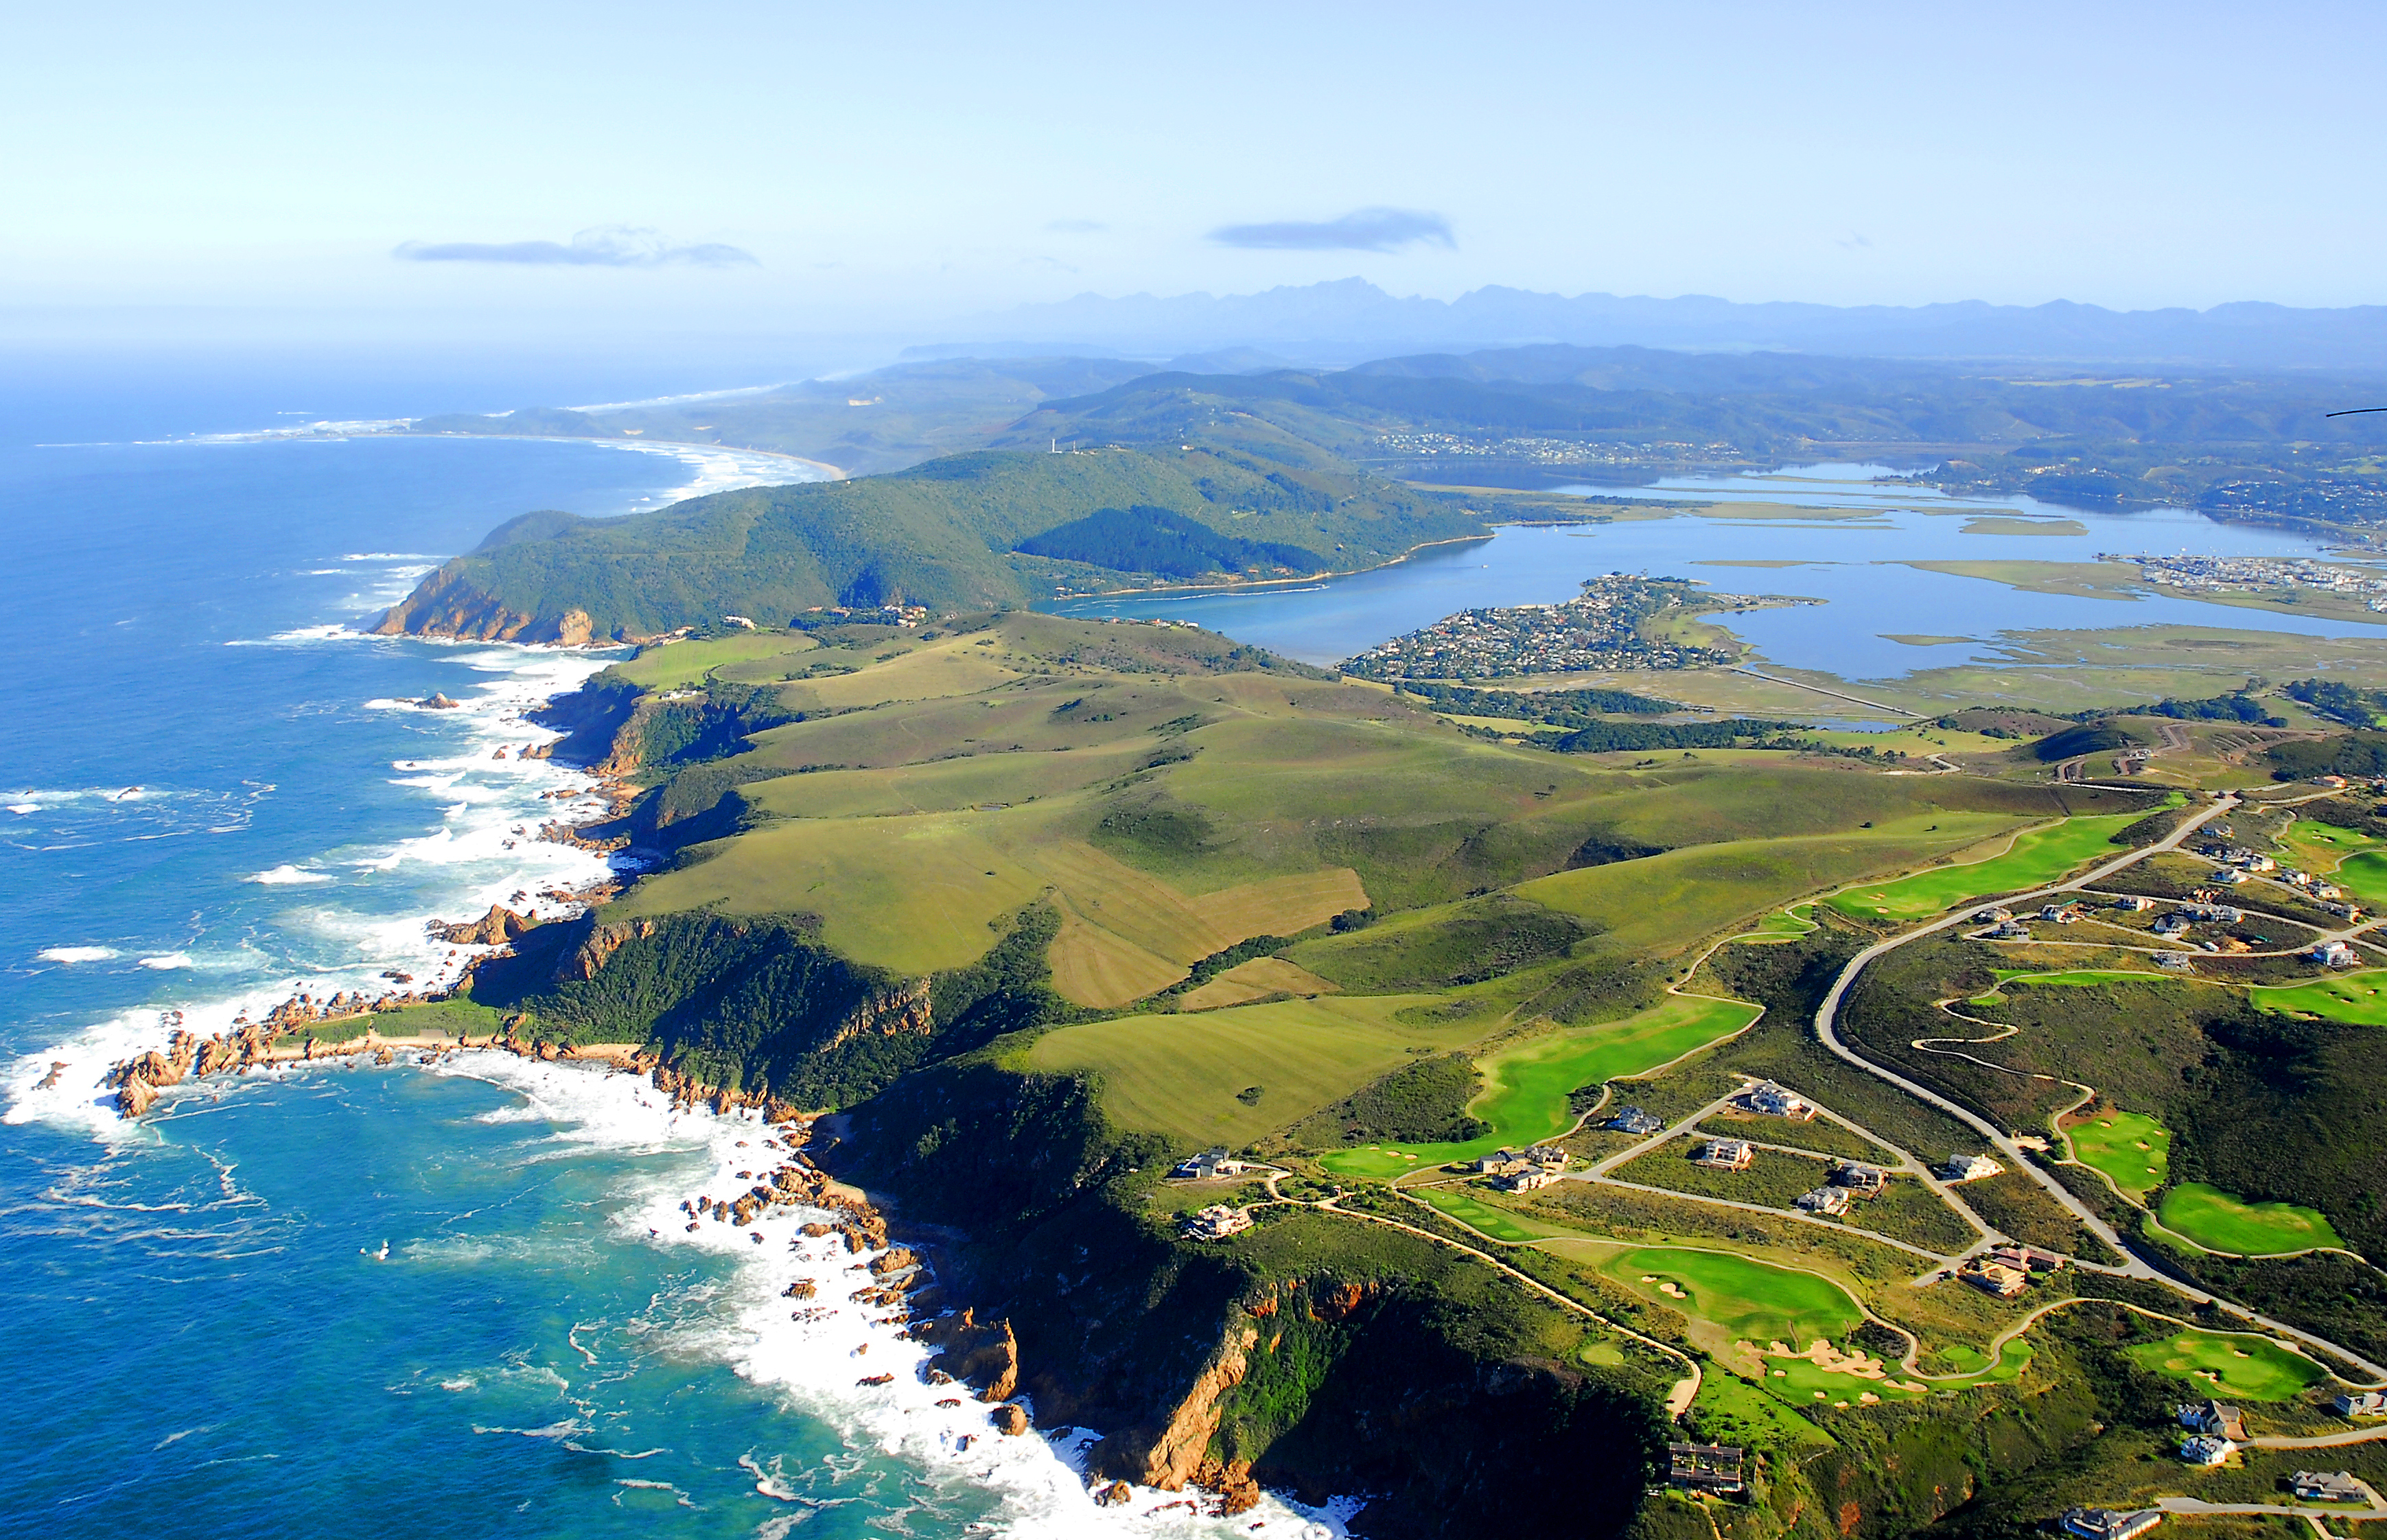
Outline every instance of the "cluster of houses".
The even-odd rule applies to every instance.
[[[1557,1182],[1571,1159],[1564,1148],[1555,1144],[1540,1144],[1523,1150],[1505,1148],[1477,1159],[1474,1169],[1491,1177],[1493,1185],[1508,1192],[1527,1192]]]
[[[2217,1466],[2227,1461],[2248,1439],[2242,1410],[2234,1405],[2208,1400],[2177,1407],[2176,1413],[2179,1425],[2191,1434],[2180,1444],[2179,1458],[2192,1465]]]
[[[1800,1210],[1837,1218],[1849,1213],[1853,1198],[1876,1196],[1887,1186],[1888,1173],[1883,1168],[1861,1163],[1844,1161],[1836,1164],[1824,1185],[1800,1195],[1794,1201]]]
[[[1250,1229],[1253,1221],[1248,1210],[1218,1204],[1205,1208],[1182,1221],[1181,1231],[1186,1239],[1205,1241],[1224,1239]]]

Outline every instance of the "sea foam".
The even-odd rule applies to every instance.
[[[773,1129],[750,1113],[677,1107],[642,1077],[591,1066],[539,1062],[499,1052],[451,1054],[429,1072],[481,1079],[523,1097],[520,1111],[550,1120],[560,1155],[581,1149],[683,1155],[664,1176],[641,1178],[622,1194],[611,1229],[619,1243],[701,1251],[729,1264],[728,1284],[675,1327],[685,1346],[726,1363],[745,1380],[777,1387],[794,1407],[840,1429],[851,1447],[869,1448],[916,1468],[931,1486],[991,1494],[1001,1502],[1000,1533],[1026,1537],[1243,1536],[1247,1540],[1322,1540],[1340,1535],[1358,1504],[1343,1500],[1313,1510],[1268,1496],[1257,1508],[1228,1521],[1192,1510],[1204,1495],[1136,1487],[1128,1502],[1107,1507],[1095,1503],[1085,1472],[1099,1433],[1074,1428],[1007,1437],[992,1428],[989,1408],[957,1385],[930,1385],[924,1378],[936,1351],[899,1334],[900,1321],[847,1296],[878,1281],[868,1270],[878,1252],[848,1253],[840,1236],[803,1237],[802,1225],[836,1217],[807,1205],[773,1205],[743,1227],[703,1218],[692,1233],[681,1202],[700,1194],[728,1196],[753,1185],[739,1169],[760,1175],[789,1158]],[[787,1472],[750,1463],[759,1494],[783,1501],[802,1500]],[[791,1312],[784,1291],[800,1278],[815,1287],[802,1310]],[[885,1373],[894,1377],[885,1385],[859,1382]]]
[[[83,946],[64,946],[43,949],[35,954],[43,960],[70,965],[110,960],[120,955],[116,949],[105,946],[87,945]]]

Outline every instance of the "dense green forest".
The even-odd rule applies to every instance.
[[[726,492],[620,519],[586,520],[551,512],[526,516],[502,528],[472,553],[447,563],[384,620],[384,630],[571,639],[566,617],[584,616],[587,636],[645,637],[739,613],[775,625],[813,606],[910,603],[947,609],[1019,606],[1038,594],[1012,552],[1033,537],[1108,509],[1157,509],[1217,536],[1216,552],[1311,552],[1337,566],[1372,566],[1427,542],[1483,533],[1484,524],[1455,499],[1390,483],[1313,454],[1284,460],[1201,447],[1071,453],[987,452],[950,457],[888,476]],[[1122,548],[1102,544],[1099,525],[1084,549],[1120,556]]]
[[[1021,552],[1130,573],[1151,573],[1185,579],[1220,572],[1277,569],[1306,574],[1324,570],[1332,564],[1315,551],[1292,544],[1247,540],[1223,534],[1167,508],[1140,505],[1128,509],[1107,508],[1029,537],[1016,548]]]

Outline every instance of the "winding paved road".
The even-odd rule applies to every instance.
[[[1876,943],[1856,954],[1844,968],[1815,1012],[1814,1024],[1819,1041],[1838,1057],[1964,1123],[2006,1158],[2011,1168],[2025,1172],[2078,1220],[2082,1226],[2128,1260],[2120,1267],[2078,1263],[2086,1270],[2146,1280],[2272,1332],[2328,1353],[2372,1376],[2375,1385],[2387,1385],[2387,1370],[2330,1341],[2190,1286],[2148,1264],[2112,1226],[2050,1173],[2035,1164],[2011,1136],[1956,1102],[1861,1055],[1842,1041],[1836,1029],[1837,1017],[1850,988],[1867,965],[1899,948],[1971,923],[1971,902],[1943,918]],[[2174,850],[2205,824],[2242,804],[2238,792],[2224,794],[2162,839],[2126,853],[2075,878],[1998,901],[2009,906],[2041,902],[2054,895],[2084,890],[2148,857]]]

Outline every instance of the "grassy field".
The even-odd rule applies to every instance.
[[[1787,1410],[1780,1402],[1737,1375],[1710,1370],[1703,1375],[1693,1410],[1702,1435],[1711,1441],[1730,1443],[1744,1446],[1830,1447],[1836,1441],[1807,1420]]]
[[[1480,1062],[1487,1085],[1469,1111],[1493,1127],[1489,1133],[1467,1142],[1376,1146],[1328,1153],[1321,1163],[1341,1176],[1381,1179],[1473,1157],[1505,1145],[1528,1143],[1561,1132],[1572,1119],[1566,1098],[1574,1089],[1646,1071],[1747,1027],[1758,1015],[1758,1007],[1741,1003],[1674,997],[1646,1012],[1619,1021],[1549,1034],[1491,1055]]]
[[[1295,934],[1369,900],[1349,868],[1295,873],[1197,894],[1132,867],[1072,834],[1081,821],[1074,803],[1055,799],[1033,804],[888,816],[774,821],[723,843],[711,860],[643,884],[619,907],[624,915],[710,908],[735,914],[808,912],[822,915],[824,940],[852,958],[913,975],[966,965],[992,945],[999,918],[1042,894],[1051,894],[1065,916],[1052,956],[1055,986],[1067,998],[1096,1008],[1119,1005],[1184,978],[1189,964],[1254,934]]]
[[[645,689],[670,689],[700,684],[714,669],[814,650],[815,644],[810,637],[775,630],[745,633],[701,640],[691,639],[643,647],[636,658],[614,666],[633,682]]]
[[[2326,1218],[2317,1210],[2280,1203],[2249,1204],[2204,1184],[2184,1183],[2165,1193],[2156,1213],[2162,1226],[2210,1251],[2242,1256],[2271,1256],[2321,1247],[2343,1247],[2343,1243]]]
[[[2236,1400],[2277,1402],[2291,1399],[2326,1376],[2320,1365],[2264,1337],[2187,1329],[2169,1338],[2131,1347],[2126,1352],[2144,1369],[2189,1382],[2204,1395]]]
[[[2353,1025],[2387,1025],[2387,972],[2367,971],[2321,978],[2308,983],[2250,989],[2249,1000],[2257,1009],[2284,1014],[2311,1016]]]
[[[1902,880],[1834,894],[1827,902],[1845,914],[1866,918],[1918,919],[1939,915],[1971,897],[2028,890],[2051,882],[2098,855],[2121,853],[2109,838],[2138,818],[2130,814],[2065,819],[2052,827],[2026,831],[2014,839],[2010,848],[1979,861],[1922,872]]]
[[[1183,1010],[1204,1010],[1245,1004],[1280,992],[1308,996],[1339,991],[1339,986],[1282,958],[1270,956],[1253,959],[1222,972],[1205,984],[1181,995],[1180,1003]]]
[[[1585,919],[1604,929],[1601,945],[1629,952],[1677,947],[1751,918],[1800,895],[1876,872],[1908,869],[2014,827],[2017,819],[1992,814],[1913,814],[1867,830],[1698,845],[1643,859],[1563,872],[1517,886],[1519,895]]]
[[[2171,1134],[2159,1121],[2144,1115],[2116,1111],[2071,1127],[2066,1132],[2075,1158],[2107,1176],[2127,1195],[2142,1202],[2148,1193],[2161,1187],[2166,1179]]]
[[[1781,1268],[1730,1253],[1669,1246],[1630,1248],[1608,1259],[1600,1269],[1608,1277],[1641,1296],[1713,1325],[1724,1344],[1742,1340],[1762,1347],[1777,1341],[1798,1351],[1819,1339],[1838,1340],[1863,1319],[1858,1306],[1840,1286],[1818,1275]]]
[[[1233,1149],[1332,1103],[1408,1061],[1415,1049],[1445,1050],[1460,1045],[1482,1030],[1480,1026],[1408,1027],[1392,1021],[1395,1012],[1425,997],[1383,996],[1286,1001],[1195,1014],[1143,1015],[1063,1028],[1039,1038],[1028,1054],[1031,1068],[1050,1072],[1093,1071],[1104,1078],[1104,1110],[1124,1128],[1167,1134],[1194,1148],[1220,1142]]]
[[[413,1036],[459,1038],[469,1036],[482,1039],[495,1034],[502,1024],[504,1013],[474,1004],[469,995],[310,1024],[278,1038],[277,1041],[294,1044],[310,1037],[325,1042],[344,1041],[363,1037],[369,1029],[385,1039]]]

